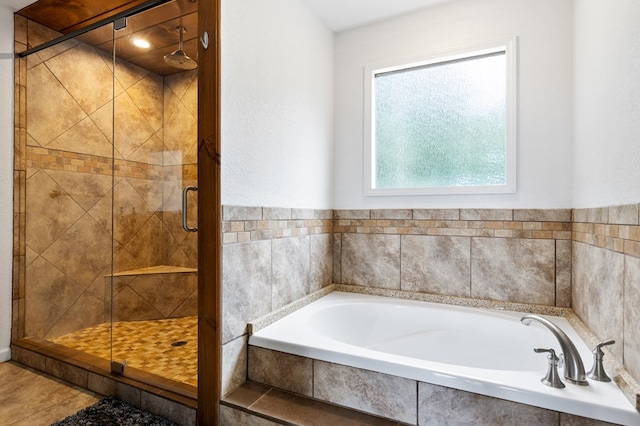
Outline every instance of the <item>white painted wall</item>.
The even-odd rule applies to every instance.
[[[572,2],[552,0],[459,0],[438,5],[392,19],[337,34],[335,42],[335,100],[334,209],[475,207],[482,208],[571,208],[572,79]],[[518,186],[516,194],[460,196],[363,197],[363,68],[366,64],[394,58],[412,57],[421,54],[514,36],[518,37],[519,50],[518,119]]]
[[[13,225],[13,117],[14,62],[13,55],[14,50],[13,35],[13,11],[0,6],[0,99],[4,99],[0,104],[0,264],[0,362],[10,359],[10,348],[12,308],[12,259]]]
[[[230,205],[312,208],[331,208],[332,198],[333,122],[333,34],[320,23],[299,0],[222,0],[222,204]]]
[[[574,190],[573,201],[574,207],[579,208],[638,203],[640,199],[640,3],[636,0],[575,0],[575,103]]]

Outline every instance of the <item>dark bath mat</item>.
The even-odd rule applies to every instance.
[[[176,424],[165,419],[140,410],[128,404],[113,398],[105,398],[92,405],[81,410],[77,413],[51,425],[54,426],[177,426]]]

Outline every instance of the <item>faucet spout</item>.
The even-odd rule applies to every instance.
[[[588,385],[585,372],[584,365],[577,349],[568,336],[554,323],[538,315],[529,314],[522,317],[521,322],[525,325],[529,325],[533,319],[548,328],[557,339],[564,355],[565,364],[564,369],[564,378],[571,383],[584,386]]]

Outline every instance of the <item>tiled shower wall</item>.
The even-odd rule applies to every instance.
[[[183,231],[181,225],[182,186],[196,185],[197,95],[197,72],[182,73],[164,78],[123,61],[117,61],[115,81],[115,118],[113,114],[113,65],[110,55],[73,39],[16,61],[17,96],[16,101],[16,175],[17,249],[14,254],[14,339],[25,336],[50,337],[105,322],[105,276],[110,275],[112,234],[114,253],[113,268],[115,272],[159,265],[197,267],[197,236]],[[16,15],[16,52],[59,35]],[[129,301],[128,309],[150,304],[142,297]],[[189,204],[192,223],[197,219],[194,199]],[[112,224],[112,185],[115,199]],[[113,149],[112,132],[116,142]]]

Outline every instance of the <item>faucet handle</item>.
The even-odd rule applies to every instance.
[[[615,340],[611,339],[598,343],[592,352],[593,354],[594,364],[591,370],[587,373],[587,377],[597,381],[610,382],[611,378],[607,374],[604,368],[603,361],[604,355],[605,355],[601,348],[604,346],[615,344]]]
[[[541,382],[546,385],[555,388],[564,388],[565,386],[561,380],[558,374],[557,368],[559,359],[556,355],[554,349],[550,348],[549,349],[543,348],[534,348],[535,353],[550,353],[547,357],[548,361],[548,370],[546,376],[541,379]]]
[[[598,343],[595,348],[593,352],[598,351],[602,352],[601,349],[604,345],[605,346],[611,345],[615,343],[615,340],[611,339],[604,341]],[[604,356],[604,353],[603,354]]]

